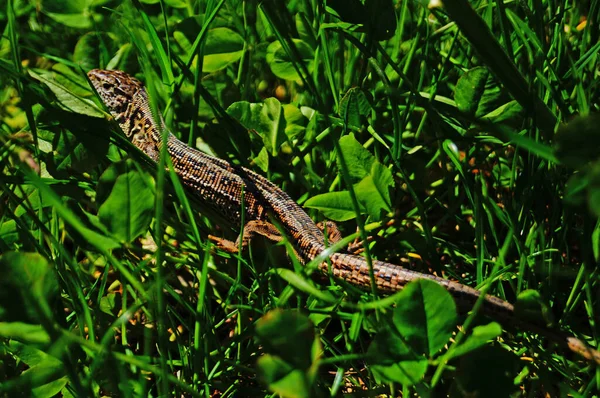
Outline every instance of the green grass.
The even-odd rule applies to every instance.
[[[253,242],[250,250],[236,257],[215,249],[208,234],[236,239],[243,226],[228,227],[195,200],[168,167],[157,166],[125,139],[96,98],[84,75],[91,68],[121,69],[141,79],[147,86],[154,112],[163,116],[170,129],[185,142],[264,175],[295,198],[316,221],[336,220],[346,239],[331,250],[341,250],[356,237],[369,240],[364,255],[456,280],[508,300],[537,304],[554,325],[598,347],[600,227],[599,33],[600,3],[545,0],[514,2],[447,0],[443,7],[429,8],[424,2],[298,1],[43,1],[9,0],[0,4],[0,346],[0,396],[274,396],[338,396],[433,396],[478,394],[482,396],[597,396],[600,392],[600,369],[527,330],[501,329],[493,320],[473,315],[458,317],[452,299],[436,285],[420,282],[389,298],[373,291],[366,293],[333,278],[311,276],[318,262],[301,266],[288,243]]]

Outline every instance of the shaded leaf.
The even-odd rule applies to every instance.
[[[244,44],[244,39],[238,33],[228,28],[221,27],[208,30],[204,50],[204,58],[202,68],[204,72],[214,72],[224,68],[228,65],[239,60],[243,54]]]
[[[58,84],[55,78],[50,72],[43,72],[37,73],[30,69],[28,71],[30,75],[44,84],[53,92],[57,99],[59,106],[66,110],[84,115],[101,118],[104,118],[104,113],[91,100],[82,98],[73,93],[73,87],[69,88]]]
[[[48,165],[50,170],[54,172],[68,173],[73,171],[84,172],[93,170],[97,167],[100,155],[108,150],[108,141],[99,139],[91,135],[83,135],[77,136],[68,130],[61,129],[54,134],[53,144],[55,155],[50,160]]]
[[[591,161],[597,159],[600,152],[600,114],[592,114],[587,116],[581,116],[577,117],[567,124],[559,127],[554,140],[555,152],[556,157],[562,162],[569,166],[577,168],[582,166]]]
[[[93,216],[89,216],[78,207],[74,206],[75,210],[79,211],[79,214],[73,211],[66,205],[62,201],[55,192],[39,180],[40,179],[34,174],[30,172],[29,177],[33,185],[45,196],[47,203],[53,206],[58,215],[62,217],[70,230],[70,234],[74,234],[75,239],[79,238],[81,243],[97,248],[100,251],[108,251],[120,246],[118,242],[111,238],[106,236],[104,232],[98,228],[98,223],[93,222]]]
[[[267,47],[266,61],[274,75],[282,79],[287,80],[299,81],[300,77],[294,66],[294,62],[286,52],[279,41],[275,41]],[[306,43],[298,39],[293,39],[296,46],[300,54],[301,58],[300,62],[303,62],[307,67],[309,72],[312,71],[314,60],[314,52]]]
[[[398,382],[407,385],[412,385],[417,383],[423,378],[428,366],[428,362],[426,357],[417,353],[409,346],[405,340],[392,325],[386,325],[378,332],[369,347],[367,353],[371,370],[372,370],[376,379],[379,383],[388,382]]]
[[[517,101],[513,100],[506,103],[486,114],[481,118],[493,123],[506,123],[517,126],[517,123],[521,122],[525,115],[525,111],[521,105]]]
[[[301,370],[293,368],[286,362],[276,356],[270,355],[264,355],[258,359],[257,364],[259,375],[263,382],[268,386],[269,390],[286,398],[307,398],[311,396],[310,391],[312,387]]]
[[[396,382],[410,386],[416,384],[421,381],[426,372],[428,367],[428,359],[422,358],[423,359],[409,360],[387,365],[373,364],[371,368],[378,383],[389,382]]]
[[[73,61],[77,63],[86,71],[91,69],[100,67],[116,50],[115,42],[111,35],[103,32],[91,32],[83,35],[78,40],[73,53]]]
[[[100,178],[101,184],[109,184],[113,181],[111,192],[101,204],[98,211],[98,217],[113,236],[124,242],[131,242],[147,230],[154,214],[154,192],[152,180],[147,174],[132,170],[119,174],[114,172],[119,166],[114,165],[107,171],[108,175]]]
[[[460,78],[457,83],[455,91],[455,98],[458,109],[462,112],[475,115],[485,90],[487,80],[489,76],[489,71],[484,67],[476,67],[464,73]]]
[[[7,321],[20,321],[38,323],[41,315],[49,318],[51,309],[58,297],[58,281],[53,268],[41,254],[33,253],[9,252],[0,257],[0,298],[0,319]]]
[[[32,390],[28,391],[32,397],[48,398],[56,396],[68,382],[64,363],[55,357],[44,352],[37,348],[15,341],[11,341],[9,345],[13,355],[30,367],[18,377],[23,381],[21,384]]]
[[[440,285],[426,279],[420,279],[406,285],[401,292],[397,294],[396,307],[393,312],[391,322],[378,332],[368,350],[372,370],[379,380],[390,382],[394,381],[408,385],[413,385],[420,381],[426,372],[428,364],[427,358],[435,355],[448,341],[457,324],[457,317],[456,306],[450,294]]]
[[[92,27],[91,14],[88,7],[92,4],[93,0],[66,0],[64,1],[49,1],[43,2],[42,12],[59,23],[72,28],[78,28],[83,29]]]
[[[405,338],[407,342],[415,351],[430,356],[435,355],[448,341],[457,325],[457,314],[456,305],[451,295],[441,286],[437,283],[426,279],[420,279],[406,285],[398,296],[396,309],[393,314],[393,321],[400,334]]]
[[[498,397],[508,397],[517,389],[513,382],[520,366],[518,357],[498,347],[492,346],[485,346],[480,349],[472,352],[467,355],[462,357],[457,372],[456,382],[460,392],[465,396]]]
[[[320,353],[314,353],[315,338],[318,342],[312,322],[304,315],[296,311],[272,310],[265,315],[257,322],[255,331],[257,339],[263,344],[266,352],[278,356],[295,368],[307,371]]]
[[[532,289],[522,291],[517,297],[517,300],[515,304],[515,315],[522,320],[531,321],[535,323],[547,324],[549,325],[554,322],[552,312],[551,310],[542,298],[539,292]]]
[[[369,115],[371,108],[370,102],[367,98],[368,92],[358,87],[353,87],[346,92],[340,101],[338,112],[343,121],[348,125],[355,126],[361,126],[365,117]]]

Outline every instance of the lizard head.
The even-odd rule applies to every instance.
[[[128,119],[131,106],[137,94],[144,90],[141,82],[121,71],[94,69],[88,72],[88,76],[104,103],[113,117],[121,124]]]
[[[154,159],[158,160],[158,151],[156,143],[160,140],[160,131],[156,126],[150,110],[146,92],[142,83],[138,80],[121,71],[94,69],[88,72],[88,77],[104,103],[111,114],[119,124],[122,130],[132,143]]]

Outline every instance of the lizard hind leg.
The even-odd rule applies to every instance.
[[[252,220],[245,224],[242,234],[241,246],[242,250],[246,250],[251,240],[252,240],[258,236],[261,236],[273,242],[278,243],[283,239],[278,229],[272,224],[266,221],[256,220]],[[239,235],[235,242],[222,238],[211,235],[207,236],[216,246],[218,248],[226,252],[233,254],[239,253],[240,243],[240,238]]]
[[[336,223],[332,221],[323,221],[318,223],[317,222],[317,227],[325,234],[327,235],[327,240],[329,245],[334,244],[341,240],[343,236],[338,228]],[[359,236],[354,241],[349,244],[346,249],[350,254],[357,255],[361,254],[364,250],[363,243]],[[371,239],[369,236],[369,240]]]

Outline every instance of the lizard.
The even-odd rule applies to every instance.
[[[262,235],[271,240],[280,242],[283,238],[277,227],[270,222],[272,216],[288,236],[301,263],[305,264],[313,260],[326,249],[324,232],[290,196],[269,180],[247,168],[233,165],[222,159],[208,155],[187,145],[167,131],[166,150],[172,161],[173,168],[182,182],[205,207],[233,226],[239,226],[243,218],[247,222],[242,231],[244,247],[255,235]],[[93,69],[87,75],[95,90],[111,115],[129,140],[157,164],[163,143],[164,120],[153,117],[146,88],[139,80],[121,71]],[[420,279],[428,279],[444,287],[455,298],[458,308],[469,311],[481,296],[480,291],[466,285],[440,277],[407,269],[401,266],[374,259],[370,264],[364,257],[350,253],[334,252],[318,265],[319,271],[327,276],[330,272],[335,278],[341,279],[364,290],[371,290],[370,266],[373,272],[377,291],[386,294],[392,294],[402,289],[407,283]],[[577,338],[549,328],[518,319],[513,305],[495,296],[485,294],[481,312],[502,323],[522,327],[543,335],[592,362],[600,363],[600,353]],[[224,249],[233,252],[239,247],[232,243],[221,245]]]

